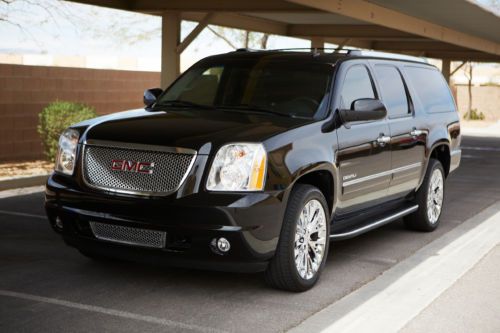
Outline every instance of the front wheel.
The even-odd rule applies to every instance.
[[[425,231],[429,232],[435,230],[439,224],[444,201],[444,191],[445,177],[444,170],[441,163],[435,159],[431,159],[423,182],[416,194],[416,202],[419,206],[418,210],[404,218],[406,226],[411,229],[421,231]]]
[[[329,221],[328,206],[322,193],[315,186],[299,184],[294,187],[290,196],[277,249],[274,257],[271,261],[266,272],[266,281],[271,285],[277,288],[296,292],[305,291],[313,287],[318,280],[326,260],[329,244]]]

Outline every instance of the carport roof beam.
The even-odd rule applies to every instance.
[[[411,16],[403,13],[368,2],[361,0],[338,1],[320,0],[286,0],[286,1],[314,8],[331,13],[340,14],[358,20],[398,30],[412,34],[469,48],[486,52],[491,54],[500,55],[500,44],[455,30]]]
[[[210,21],[214,15],[215,14],[211,12],[206,14],[205,15],[201,20],[200,20],[198,24],[184,39],[176,48],[176,52],[180,54],[188,47],[191,43],[203,30],[210,22]]]

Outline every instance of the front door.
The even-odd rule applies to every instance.
[[[386,200],[388,195],[388,190],[391,179],[391,152],[389,127],[386,119],[363,122],[354,122],[342,125],[337,131],[339,147],[337,159],[342,185],[342,191],[338,205],[338,213],[345,213],[374,206]],[[350,108],[353,101],[363,98],[379,98],[374,88],[374,83],[367,66],[362,63],[354,63],[343,72],[342,86],[340,92],[340,108]]]

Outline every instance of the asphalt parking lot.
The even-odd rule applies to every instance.
[[[419,233],[406,230],[400,221],[354,239],[331,244],[326,268],[318,285],[308,293],[296,294],[274,290],[266,286],[260,274],[236,274],[165,268],[120,262],[94,262],[80,255],[76,250],[66,247],[58,236],[53,233],[44,217],[42,192],[0,199],[0,320],[0,332],[30,332],[34,331],[71,332],[103,331],[110,332],[155,332],[159,331],[178,332],[221,331],[236,332],[279,332],[292,328],[310,316],[377,277],[386,270],[435,239],[443,235],[500,199],[500,138],[482,138],[464,137],[463,142],[462,166],[447,180],[446,203],[440,228],[435,233]]]

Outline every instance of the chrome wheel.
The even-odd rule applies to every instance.
[[[298,272],[302,278],[307,280],[313,278],[319,269],[321,265],[325,253],[327,238],[327,226],[326,215],[322,204],[318,200],[314,199],[306,203],[301,212],[297,223],[295,236],[294,251],[295,264]]]
[[[438,220],[440,216],[442,208],[444,191],[444,181],[442,171],[436,168],[433,172],[429,183],[427,199],[427,215],[430,223],[435,224]]]

